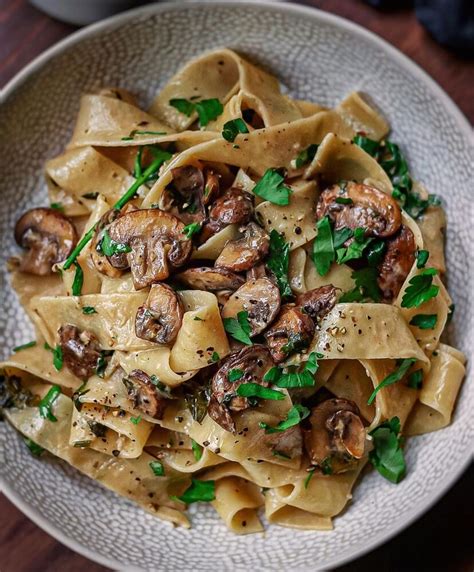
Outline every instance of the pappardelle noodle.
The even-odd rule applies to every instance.
[[[277,79],[227,49],[210,52],[190,62],[170,80],[145,112],[131,93],[113,87],[83,96],[72,138],[63,153],[45,163],[50,207],[30,209],[16,222],[15,239],[23,251],[9,262],[13,285],[36,330],[36,340],[17,347],[1,367],[0,399],[5,418],[23,435],[33,455],[47,451],[163,519],[189,527],[186,509],[191,502],[210,502],[229,529],[239,534],[263,531],[262,515],[268,523],[303,529],[327,530],[345,506],[364,466],[372,466],[385,478],[397,484],[408,472],[403,451],[404,437],[438,430],[449,424],[465,370],[463,354],[442,340],[454,308],[443,281],[445,269],[443,234],[446,220],[438,199],[412,178],[401,148],[389,139],[387,120],[358,93],[351,93],[333,109],[282,95]]]

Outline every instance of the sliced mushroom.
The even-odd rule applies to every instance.
[[[312,409],[310,419],[311,429],[305,432],[305,446],[312,464],[322,466],[329,461],[332,472],[340,472],[349,468],[352,462],[363,457],[365,453],[366,431],[360,416],[360,412],[356,404],[350,400],[334,398],[324,401]]]
[[[209,217],[211,222],[213,221],[219,224],[221,228],[230,224],[244,224],[250,221],[254,209],[253,198],[251,194],[244,191],[238,187],[234,187],[225,192],[224,195],[217,199],[213,204],[209,212]]]
[[[275,456],[281,455],[280,456],[291,459],[301,457],[303,450],[303,436],[299,424],[281,432],[267,433],[263,432],[262,439],[265,444],[269,447]]]
[[[157,386],[153,383],[151,377],[141,370],[137,369],[130,372],[127,377],[123,379],[128,395],[129,400],[132,401],[134,407],[146,415],[156,419],[161,419],[163,415],[169,400],[160,392]]]
[[[286,304],[281,310],[276,322],[268,329],[264,335],[273,360],[278,363],[284,360],[292,353],[306,348],[310,343],[313,337],[315,330],[315,325],[312,319],[293,304]]]
[[[280,308],[280,295],[279,288],[268,278],[260,278],[260,279],[248,281],[242,286],[232,295],[224,306],[221,313],[223,318],[236,317],[239,311],[248,311],[248,320],[251,327],[250,335],[253,336],[262,332],[275,318]]]
[[[171,270],[182,266],[188,259],[192,251],[192,241],[183,234],[184,224],[175,217],[158,209],[141,209],[125,214],[113,222],[109,228],[109,236],[117,243],[124,244],[130,247],[131,251],[126,254],[128,264],[131,270],[135,289],[142,289],[152,284],[166,279],[170,274]],[[122,269],[122,258],[117,262],[110,256],[109,260],[114,267],[117,263]]]
[[[306,292],[297,296],[295,302],[296,306],[300,307],[303,312],[308,315],[314,320],[319,320],[335,306],[337,299],[337,289],[331,284],[329,284]]]
[[[197,268],[190,268],[176,275],[175,279],[192,289],[194,289],[214,292],[222,290],[229,290],[234,291],[244,283],[244,279],[240,276],[228,270],[218,268],[202,267]]]
[[[403,224],[400,231],[397,235],[386,242],[387,248],[383,258],[378,268],[379,274],[377,281],[385,300],[391,301],[397,296],[414,263],[416,246],[413,232]]]
[[[223,268],[239,272],[249,270],[263,259],[267,254],[269,250],[269,236],[260,226],[252,222],[247,225],[244,231],[244,235],[242,238],[228,242],[215,262],[216,268]]]
[[[96,228],[91,244],[91,258],[96,269],[101,273],[112,278],[119,278],[122,274],[122,268],[124,269],[128,268],[128,263],[126,254],[116,255],[113,256],[114,265],[112,265],[108,258],[100,252],[100,244],[103,238],[105,230],[117,219],[124,214],[124,212],[116,209],[109,209],[100,219]]]
[[[176,337],[181,326],[184,311],[182,303],[176,292],[169,286],[165,284],[153,284],[147,298],[146,303],[138,308],[135,320],[135,332],[137,337],[143,339],[156,343],[165,344],[172,342]]]
[[[318,219],[328,215],[338,229],[347,227],[353,230],[360,227],[366,229],[366,235],[384,238],[394,235],[399,229],[401,225],[401,211],[396,201],[389,195],[373,187],[361,183],[347,182],[344,187],[334,185],[322,192],[317,205],[316,213]],[[351,199],[352,203],[342,204],[335,201],[339,198]]]
[[[101,350],[97,338],[91,332],[79,330],[76,326],[66,324],[59,329],[59,344],[61,348],[64,364],[73,374],[82,379],[87,379],[95,373],[98,365],[98,361],[101,356]]]
[[[28,211],[22,215],[16,224],[14,234],[17,244],[27,250],[21,259],[19,269],[23,272],[39,275],[47,275],[52,273],[52,266],[66,259],[73,249],[77,241],[77,234],[72,221],[56,209],[48,208],[36,208]]]
[[[269,385],[262,380],[266,372],[274,365],[267,348],[261,345],[252,345],[230,354],[226,359],[212,379],[211,384],[211,399],[208,411],[209,416],[226,430],[235,433],[235,424],[228,410],[241,411],[249,407],[248,398],[236,395],[237,388],[243,383],[257,383],[264,386]],[[243,373],[239,379],[233,382],[229,381],[229,374],[230,370],[239,370]]]

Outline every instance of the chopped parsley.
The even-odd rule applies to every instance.
[[[416,265],[418,269],[424,268],[429,257],[429,252],[426,250],[421,249],[416,252]]]
[[[294,160],[294,164],[296,169],[298,169],[311,162],[317,152],[318,146],[317,144],[311,144],[306,148],[301,151]]]
[[[323,358],[323,355],[312,351],[301,372],[293,371],[294,367],[290,366],[286,368],[288,373],[284,373],[282,369],[277,366],[272,367],[265,375],[263,379],[281,388],[294,388],[313,387],[315,384],[314,374],[315,375],[319,367],[317,360]]]
[[[160,131],[148,131],[136,130],[132,130],[127,137],[123,137],[120,139],[125,141],[129,140],[133,140],[136,135],[153,135],[157,136],[166,135],[167,133],[163,131],[159,132]]]
[[[282,400],[286,397],[282,392],[272,389],[263,386],[257,383],[243,383],[237,388],[236,392],[238,396],[245,397],[253,397],[270,400]]]
[[[320,466],[322,471],[323,476],[324,475],[333,475],[332,462],[330,457],[326,457],[322,462]]]
[[[267,169],[262,178],[258,181],[253,190],[254,194],[272,203],[280,206],[284,206],[288,205],[292,189],[284,184],[284,177],[275,169]]]
[[[199,462],[202,457],[203,451],[203,447],[198,443],[195,440],[191,439],[191,444],[194,457],[197,462]]]
[[[101,254],[108,256],[112,256],[116,254],[128,253],[132,250],[130,246],[126,244],[115,242],[110,236],[106,228],[102,237],[97,247],[97,251]]]
[[[363,136],[358,134],[353,138],[353,142],[360,147],[371,156],[376,156],[377,152],[379,148],[379,142]]]
[[[169,104],[177,109],[181,113],[189,117],[193,112],[197,112],[199,120],[200,127],[206,126],[210,121],[215,120],[218,116],[222,114],[224,108],[221,102],[216,98],[198,101],[193,102],[185,99],[178,98],[169,100]]]
[[[408,377],[407,383],[408,387],[415,389],[421,389],[423,381],[423,371],[422,369],[418,369],[410,374]]]
[[[187,225],[183,228],[183,234],[185,234],[188,239],[190,238],[201,231],[201,223],[197,222],[194,222]]]
[[[46,342],[44,344],[44,349],[51,351],[53,355],[53,364],[56,370],[59,371],[62,369],[63,365],[63,354],[61,346],[57,345],[54,349]]]
[[[286,419],[282,421],[280,421],[276,427],[272,427],[267,424],[268,423],[262,422],[259,423],[259,427],[265,430],[266,434],[284,431],[290,428],[299,424],[303,420],[310,415],[310,410],[304,406],[299,404],[295,404],[288,412]]]
[[[364,236],[365,232],[365,228],[356,228],[354,232],[354,239],[347,248],[340,248],[336,250],[337,258],[337,263],[342,264],[346,263],[351,260],[360,259],[363,255],[365,249],[373,240],[373,238]]]
[[[347,292],[340,297],[339,302],[362,302],[369,299],[378,302],[381,300],[381,293],[377,281],[377,269],[373,267],[368,267],[352,272],[351,276],[356,285],[353,290]]]
[[[75,273],[72,285],[72,296],[80,296],[82,291],[84,276],[82,268],[76,260],[74,263],[75,269]]]
[[[335,261],[335,253],[332,230],[329,218],[325,216],[316,223],[317,235],[314,240],[313,245],[312,258],[319,276],[324,276],[328,273],[332,263]]]
[[[17,346],[13,348],[13,352],[16,353],[25,349],[30,348],[36,346],[37,342],[35,341],[30,341],[30,342]]]
[[[224,328],[234,339],[247,345],[253,345],[249,335],[251,331],[251,327],[249,323],[247,311],[241,311],[237,313],[237,318],[224,318],[223,320]]]
[[[160,476],[165,476],[164,468],[163,464],[159,461],[151,461],[149,464],[150,468],[155,476],[161,477]]]
[[[61,212],[64,212],[64,206],[61,204],[63,203],[55,202],[50,204],[50,207]]]
[[[108,363],[106,359],[108,357],[112,355],[113,354],[113,350],[101,350],[99,357],[97,360],[96,369],[96,373],[100,378],[104,378],[106,368],[107,368]]]
[[[304,481],[304,488],[307,489],[310,482],[316,470],[316,466],[309,471],[307,476]]]
[[[88,315],[94,314],[97,313],[97,312],[93,306],[84,306],[82,309],[82,313]]]
[[[267,266],[273,273],[276,279],[282,298],[289,298],[293,296],[288,278],[289,260],[289,244],[284,240],[283,236],[274,229],[272,229],[270,233],[270,237],[269,256],[267,260]]]
[[[41,400],[39,404],[39,412],[41,417],[49,420],[53,422],[57,422],[57,418],[53,415],[52,411],[52,407],[54,403],[58,397],[61,393],[61,388],[57,385],[53,385],[46,394]]]
[[[136,416],[138,417],[131,417],[130,420],[132,424],[137,425],[138,425],[142,418],[141,415]]]
[[[416,358],[407,358],[401,360],[397,363],[398,367],[397,369],[382,380],[377,386],[372,393],[367,402],[368,406],[372,404],[375,398],[377,393],[383,388],[393,384],[401,380],[405,376],[412,365],[416,362]]]
[[[196,502],[209,502],[215,500],[215,481],[211,480],[207,481],[203,481],[193,478],[190,486],[178,499],[187,504],[190,504]]]
[[[225,123],[223,127],[222,133],[222,137],[229,142],[233,142],[238,134],[243,134],[249,132],[248,128],[245,122],[242,118],[236,118]]]
[[[437,321],[437,314],[418,314],[413,316],[409,323],[411,325],[413,325],[423,330],[428,329],[434,329],[436,325]]]
[[[39,445],[29,438],[24,438],[24,441],[26,445],[32,454],[33,455],[37,457],[41,456],[45,449]]]
[[[228,379],[230,382],[234,382],[242,378],[244,374],[244,371],[238,368],[233,368],[235,369],[231,369],[228,373]]]
[[[353,204],[353,200],[349,197],[344,197],[340,196],[335,199],[335,202],[339,204]]]
[[[432,284],[433,278],[437,273],[437,270],[433,268],[428,268],[421,271],[420,274],[414,276],[410,279],[409,284],[405,291],[402,299],[401,306],[405,308],[418,307],[429,300],[437,296],[440,287]]]
[[[219,354],[215,351],[214,351],[211,356],[211,362],[213,362],[214,363],[219,361],[220,359],[220,358]]]
[[[400,425],[400,421],[398,417],[395,417],[383,423],[374,429],[370,434],[372,436],[374,448],[369,454],[369,459],[371,463],[382,476],[396,484],[400,482],[406,473],[406,465],[403,452],[401,448]]]
[[[81,385],[73,394],[72,398],[74,405],[78,411],[81,411],[82,407],[82,403],[80,399],[81,397],[82,396],[89,392],[89,389],[86,389],[87,383],[87,381],[84,381]]]

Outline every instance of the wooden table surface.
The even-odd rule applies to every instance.
[[[394,539],[367,555],[337,570],[342,571],[364,571],[447,570],[455,572],[471,572],[474,568],[474,553],[472,545],[472,488],[474,472],[472,467],[442,500],[424,516]],[[424,68],[447,92],[470,121],[474,122],[474,62],[461,59],[435,43],[417,22],[412,11],[404,10],[392,13],[378,12],[358,0],[307,0],[305,3],[342,16],[362,25],[386,39]],[[106,569],[69,550],[33,524],[4,497],[0,494],[0,572],[83,572],[102,572]],[[0,0],[0,86],[4,86],[19,70],[47,48],[73,32],[76,28],[50,18],[29,5],[26,0]]]

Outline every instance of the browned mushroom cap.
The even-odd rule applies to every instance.
[[[356,459],[362,458],[365,452],[366,430],[360,417],[360,413],[356,404],[350,400],[334,398],[324,401],[312,409],[310,419],[311,429],[305,432],[305,446],[312,463],[320,466],[330,459],[332,472],[338,472],[347,469],[349,464]]]
[[[109,209],[100,219],[96,228],[91,244],[91,258],[96,269],[101,273],[112,278],[119,278],[122,274],[122,268],[124,269],[128,268],[128,262],[125,254],[117,255],[113,256],[114,265],[112,265],[108,258],[101,253],[99,245],[104,235],[104,231],[117,219],[124,214],[124,212],[116,209]]]
[[[251,336],[261,333],[275,318],[280,308],[280,295],[279,288],[268,278],[260,278],[260,279],[248,281],[242,286],[232,295],[224,306],[221,313],[223,318],[236,317],[239,311],[248,311],[248,320],[251,327]]]
[[[28,211],[22,215],[16,224],[14,234],[16,242],[28,251],[21,258],[19,269],[23,272],[39,275],[51,274],[53,265],[66,259],[74,247],[77,241],[77,233],[70,219],[56,209],[46,208],[36,208]]]
[[[271,450],[277,457],[279,455],[291,459],[299,457],[302,455],[303,443],[303,437],[301,429],[299,425],[297,425],[281,432],[270,433],[262,432],[262,440]]]
[[[73,374],[82,379],[86,379],[93,375],[96,371],[101,353],[100,347],[97,338],[91,333],[87,331],[81,331],[75,326],[67,324],[59,328],[59,344],[61,348],[64,364]]]
[[[156,284],[152,285],[145,304],[137,309],[135,321],[135,332],[138,337],[155,343],[164,344],[172,342],[176,337],[181,326],[184,311],[182,303],[179,297],[173,289],[165,284]]]
[[[209,217],[211,221],[215,221],[222,227],[231,224],[244,224],[249,221],[253,213],[254,208],[252,195],[236,187],[230,189],[214,202],[209,212]]]
[[[187,261],[192,251],[192,241],[183,234],[184,224],[175,217],[158,209],[141,209],[125,214],[113,222],[109,228],[109,235],[115,242],[129,246],[132,250],[126,254],[131,271],[135,288],[140,289],[166,279],[170,274],[171,269],[180,267]],[[109,260],[114,267],[116,261],[110,256]],[[122,257],[117,264],[122,267]]]
[[[222,290],[229,290],[233,291],[240,287],[244,282],[243,277],[225,269],[205,267],[190,268],[176,275],[175,279],[192,289],[194,289],[214,292]]]
[[[308,315],[314,320],[320,319],[332,309],[336,303],[337,297],[337,289],[331,284],[329,284],[306,292],[297,296],[295,302],[296,306],[300,307],[303,312]]]
[[[141,370],[137,369],[130,372],[127,377],[123,379],[128,394],[128,398],[132,401],[134,407],[146,415],[157,419],[161,419],[165,409],[169,400],[160,392],[157,386],[153,383],[151,377]]]
[[[384,300],[392,300],[397,296],[414,263],[416,246],[414,236],[411,230],[403,224],[400,231],[397,235],[386,242],[387,248],[383,258],[378,268],[379,271],[378,284],[383,294]]]
[[[248,398],[235,395],[237,388],[243,383],[257,383],[265,386],[269,385],[262,380],[266,372],[274,365],[267,348],[261,345],[253,345],[244,348],[228,356],[211,381],[211,399],[208,411],[209,416],[227,431],[235,432],[235,425],[229,411],[241,411],[249,407]],[[228,377],[231,370],[240,370],[242,375],[238,380],[231,382]]]
[[[401,225],[401,211],[396,201],[389,195],[373,187],[361,183],[347,182],[344,187],[334,185],[322,192],[317,205],[316,212],[318,220],[327,214],[335,224],[336,229],[347,227],[353,230],[360,227],[365,228],[367,236],[374,236],[383,238],[391,236],[397,232]],[[335,201],[338,197],[351,199],[351,204],[341,204]]]
[[[257,264],[267,255],[269,248],[269,236],[260,226],[255,223],[251,222],[246,227],[242,238],[228,242],[215,262],[216,268],[224,268],[238,272],[248,270]]]
[[[288,304],[283,306],[276,321],[271,328],[267,330],[264,336],[273,359],[278,363],[287,358],[289,354],[303,349],[309,345],[313,337],[315,330],[315,325],[312,319],[293,304]]]

